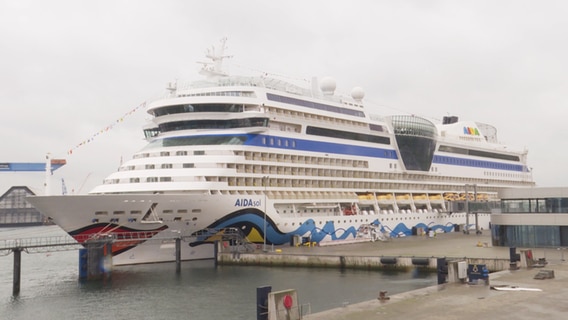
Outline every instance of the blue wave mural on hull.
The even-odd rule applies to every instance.
[[[266,244],[280,245],[290,243],[293,236],[297,235],[305,237],[309,235],[311,242],[319,242],[328,237],[332,240],[342,240],[357,237],[357,226],[352,226],[346,229],[342,228],[336,228],[333,221],[326,222],[322,228],[317,227],[315,221],[310,218],[305,220],[294,230],[290,232],[283,232],[277,227],[275,223],[269,216],[265,216],[263,211],[253,208],[246,208],[227,215],[207,227],[214,229],[231,228],[237,228],[243,231],[245,235],[250,235],[253,229],[257,231],[264,238],[264,226],[266,217]],[[412,235],[412,227],[409,227],[403,223],[399,223],[392,229],[382,224],[378,218],[370,223],[379,227],[381,232],[389,232],[391,237],[406,236]],[[454,230],[454,224],[448,223],[444,225],[430,223],[428,225],[422,222],[412,226],[416,228],[421,228],[426,231],[430,229],[435,230],[441,230],[444,232],[450,232]]]

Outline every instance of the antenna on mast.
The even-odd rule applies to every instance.
[[[229,75],[223,70],[222,65],[223,59],[228,58],[233,58],[229,55],[225,55],[227,37],[221,39],[219,47],[212,46],[206,50],[206,57],[212,61],[208,62],[197,62],[203,65],[202,69],[200,70],[200,74],[204,75],[210,78],[225,76]]]

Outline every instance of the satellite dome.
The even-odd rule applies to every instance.
[[[325,77],[321,79],[320,86],[321,91],[326,95],[333,95],[336,88],[336,82],[334,78],[330,77]]]
[[[351,95],[354,100],[358,101],[362,101],[365,95],[364,89],[360,87],[354,87],[351,91]]]

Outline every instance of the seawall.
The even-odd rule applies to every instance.
[[[287,267],[307,267],[330,268],[344,268],[374,270],[402,270],[406,271],[415,268],[420,268],[435,272],[437,271],[437,264],[438,258],[446,258],[446,261],[460,260],[465,261],[469,264],[484,264],[490,272],[506,270],[510,268],[509,259],[497,258],[440,257],[394,256],[360,256],[355,252],[351,255],[339,255],[297,254],[289,254],[281,252],[253,253],[221,252],[218,256],[218,263],[221,265],[245,265]]]

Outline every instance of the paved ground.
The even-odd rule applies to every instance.
[[[344,255],[348,256],[350,255],[395,256],[438,257],[496,258],[509,259],[509,247],[492,247],[489,231],[484,231],[483,235],[478,235],[472,234],[468,235],[458,232],[442,234],[438,234],[432,238],[424,236],[415,236],[391,239],[384,242],[366,242],[355,244],[349,244],[319,247],[294,247],[286,246],[280,247],[282,251],[289,254],[298,253],[309,255],[332,255],[337,256]],[[561,262],[563,253],[568,261],[568,251],[560,250],[553,248],[541,249],[543,248],[531,248],[535,258],[546,258],[547,261],[557,263]],[[516,253],[519,253],[522,248],[518,248]]]
[[[556,249],[532,249],[535,258],[545,258],[550,263],[542,269],[537,268],[498,272],[490,275],[490,285],[447,284],[391,296],[385,301],[374,300],[322,312],[304,317],[309,320],[325,319],[329,320],[338,319],[362,320],[371,319],[551,319],[564,319],[568,313],[568,304],[565,299],[568,295],[568,264],[563,261],[565,251]],[[482,235],[455,233],[437,235],[435,238],[419,237],[412,237],[393,239],[387,242],[365,243],[324,247],[280,247],[284,252],[320,255],[367,255],[439,257],[498,258],[509,259],[509,248],[490,246],[490,237],[488,233]],[[543,289],[539,292],[531,291],[501,291],[491,290],[490,286],[501,286],[501,285]],[[533,277],[543,269],[554,271],[555,279],[537,280]]]

